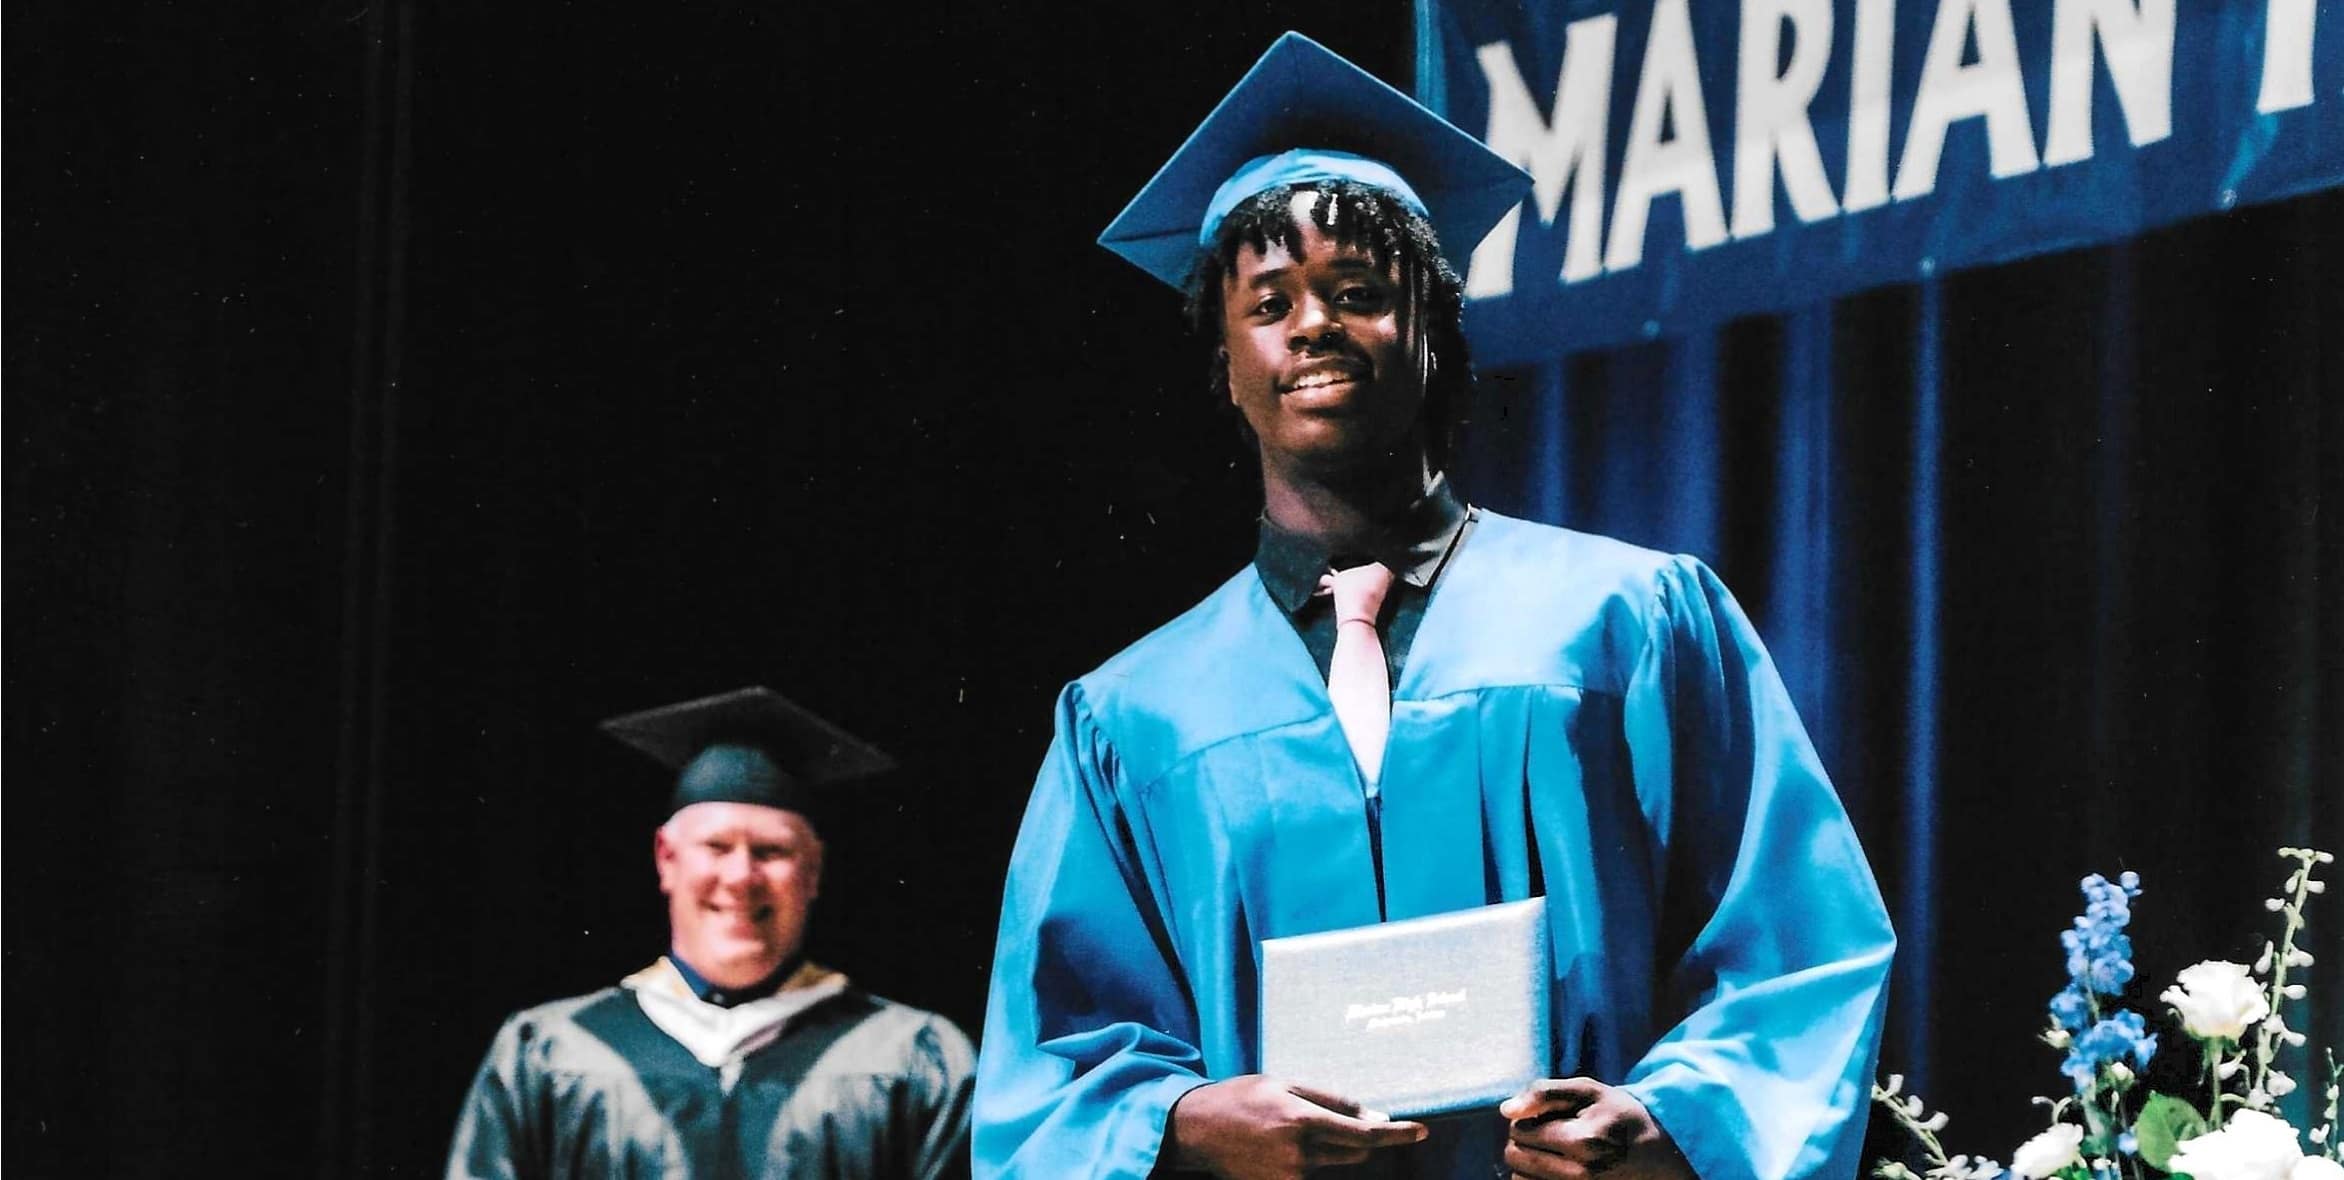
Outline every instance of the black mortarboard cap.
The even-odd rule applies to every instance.
[[[884,774],[896,765],[890,756],[767,688],[752,687],[607,719],[599,729],[678,772],[668,813],[702,802],[734,802],[776,807],[815,817],[836,787]]]

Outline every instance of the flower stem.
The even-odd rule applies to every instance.
[[[2303,913],[2309,894],[2317,852],[2310,849],[2281,849],[2281,856],[2297,862],[2297,868],[2287,881],[2290,887],[2281,909],[2283,915],[2282,934],[2272,950],[2273,960],[2267,998],[2270,1015],[2257,1029],[2249,1094],[2267,1093],[2267,1080],[2278,1049],[2274,1022],[2282,1024],[2281,1008],[2284,1003],[2288,969],[2294,953],[2294,940],[2303,923]]]
[[[2334,1050],[2330,1048],[2326,1053],[2327,1072],[2326,1099],[2323,1122],[2328,1130],[2323,1153],[2332,1161],[2344,1162],[2344,1127],[2339,1127],[2339,1108],[2340,1096],[2344,1096],[2344,1068],[2339,1067]]]
[[[1901,1097],[1875,1084],[1872,1089],[1872,1097],[1875,1103],[1888,1109],[1897,1122],[1919,1143],[1934,1169],[1950,1168],[1950,1161],[1936,1135],[1922,1124],[1921,1120],[1912,1114]]]
[[[2220,1076],[2220,1066],[2227,1042],[2225,1038],[2214,1037],[2203,1040],[2207,1082],[2209,1086],[2208,1111],[2214,1124],[2219,1125],[2223,1088]]]

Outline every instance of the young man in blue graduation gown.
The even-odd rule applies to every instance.
[[[446,1171],[451,1180],[663,1176],[918,1180],[967,1174],[967,1109],[973,1053],[964,1035],[943,1018],[873,996],[799,952],[820,879],[824,846],[811,821],[822,793],[887,768],[886,757],[766,689],[750,689],[611,720],[605,730],[680,770],[668,820],[655,835],[655,866],[670,908],[671,952],[614,987],[520,1011],[501,1028],[466,1099]]]
[[[1528,178],[1435,116],[1304,38],[1289,34],[1254,68],[1101,240],[1188,295],[1199,328],[1219,343],[1216,370],[1258,449],[1265,499],[1257,559],[1199,604],[1066,688],[1010,866],[977,1084],[973,1149],[979,1176],[1295,1175],[1326,1166],[1392,1176],[1677,1177],[1768,1180],[1854,1175],[1894,939],[1868,865],[1766,652],[1724,586],[1701,563],[1462,506],[1442,472],[1467,377],[1456,261],[1523,195]],[[1393,1121],[1294,1079],[1259,1076],[1259,941],[1535,897],[1548,899],[1553,1074],[1489,1113],[1422,1123]]]

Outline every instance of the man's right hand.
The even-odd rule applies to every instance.
[[[1167,1158],[1175,1168],[1204,1171],[1227,1180],[1295,1180],[1313,1169],[1364,1161],[1373,1150],[1422,1141],[1429,1131],[1422,1123],[1396,1121],[1341,1098],[1260,1075],[1246,1075],[1201,1086],[1184,1095],[1172,1108],[1167,1133]]]

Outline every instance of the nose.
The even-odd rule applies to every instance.
[[[752,859],[747,849],[735,849],[720,857],[717,867],[718,878],[724,885],[737,887],[744,886],[754,879]]]
[[[1290,350],[1298,352],[1326,346],[1341,336],[1343,329],[1325,302],[1314,295],[1301,296],[1296,308],[1289,339]]]

